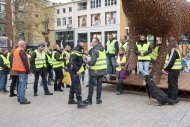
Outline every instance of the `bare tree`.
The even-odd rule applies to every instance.
[[[38,28],[38,26],[43,24],[46,25],[45,22],[49,22],[49,20],[53,19],[53,17],[49,11],[49,2],[46,0],[13,0],[13,13],[14,17],[13,19],[14,27],[15,41],[16,43],[19,39],[23,39],[29,42],[33,41],[31,40],[34,32],[35,33],[40,33],[40,34],[45,31],[43,30]]]

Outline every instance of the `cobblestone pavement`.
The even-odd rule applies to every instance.
[[[179,104],[172,106],[161,106],[147,105],[148,97],[144,95],[126,93],[122,95],[118,96],[114,93],[113,89],[108,85],[104,85],[104,89],[102,97],[103,103],[100,105],[95,104],[95,97],[94,95],[93,105],[89,106],[85,109],[77,109],[76,105],[67,105],[69,88],[65,88],[63,93],[57,92],[52,96],[44,96],[43,91],[41,86],[39,86],[39,96],[34,98],[32,88],[33,84],[31,83],[28,86],[27,93],[26,97],[32,102],[30,105],[20,105],[16,100],[16,98],[11,98],[7,95],[0,95],[0,127],[190,127],[190,102],[181,101]],[[87,89],[83,84],[83,98],[85,99],[87,95]],[[51,85],[49,90],[53,91],[53,87]],[[29,83],[34,81],[31,77]]]

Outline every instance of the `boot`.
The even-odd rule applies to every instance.
[[[23,101],[19,103],[21,104],[30,104],[32,102],[25,100],[27,101]]]
[[[83,103],[88,105],[92,105],[92,100],[88,99],[87,99],[83,101]]]
[[[48,91],[47,93],[46,91],[44,95],[53,95],[53,93],[52,93]]]
[[[102,100],[101,99],[97,99],[96,104],[101,104],[102,102]]]
[[[78,101],[77,104],[77,108],[84,108],[88,106],[88,105],[83,103],[82,101]]]
[[[68,104],[76,104],[78,103],[74,100],[70,100],[69,99]]]

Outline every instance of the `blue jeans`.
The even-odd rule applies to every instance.
[[[108,71],[109,74],[115,74],[116,73],[115,62],[115,57],[109,57],[108,55],[107,59]]]
[[[150,61],[143,61],[145,62],[141,61],[143,62],[139,61],[138,64],[139,71],[143,76],[148,75],[149,75],[149,67]]]
[[[5,84],[6,80],[6,75],[4,74],[0,74],[0,91],[5,89],[6,83]]]
[[[102,87],[103,76],[90,76],[89,93],[88,91],[88,100],[92,100],[93,93],[94,89],[94,86],[97,85],[97,95],[96,99],[98,100],[101,99]]]
[[[24,102],[26,100],[25,95],[26,88],[28,80],[28,74],[19,74],[19,82],[18,95],[18,100],[19,98],[20,102]]]
[[[49,91],[47,84],[47,78],[46,74],[34,74],[35,78],[34,87],[34,93],[37,93],[38,91],[38,86],[39,76],[41,75],[42,80],[43,84],[44,92],[46,93],[50,92]]]

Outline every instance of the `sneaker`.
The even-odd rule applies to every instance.
[[[9,97],[13,97],[17,96],[17,94],[10,94]]]
[[[36,93],[34,93],[34,96],[38,96],[38,94]]]
[[[9,91],[6,89],[3,90],[4,93],[8,93]]]
[[[116,95],[120,95],[122,93],[118,91],[117,90]]]
[[[86,87],[89,87],[89,85],[86,85]]]
[[[102,102],[101,98],[100,100],[99,98],[96,102],[96,104],[101,104]]]

